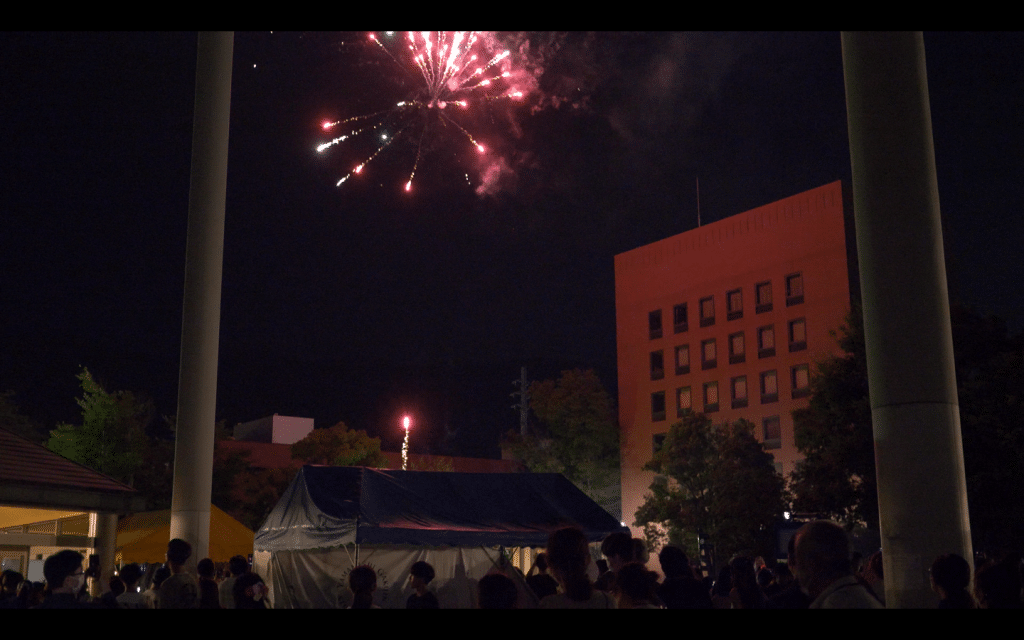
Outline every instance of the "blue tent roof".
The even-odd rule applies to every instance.
[[[382,470],[359,467],[335,467],[304,465],[255,536],[254,549],[271,551],[328,548],[352,543],[442,546],[545,546],[550,532],[569,525],[581,528],[591,541],[598,541],[613,532],[627,529],[560,474],[511,473],[507,474]]]

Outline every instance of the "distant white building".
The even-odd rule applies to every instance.
[[[292,417],[275,414],[260,419],[236,425],[234,431],[234,440],[241,441],[291,445],[303,439],[313,431],[315,421],[311,418]]]

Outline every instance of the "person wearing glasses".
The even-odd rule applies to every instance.
[[[64,550],[52,555],[45,560],[43,570],[47,585],[48,595],[37,608],[44,609],[62,609],[97,608],[94,604],[77,601],[77,595],[85,583],[85,574],[83,567],[84,555],[71,550]]]

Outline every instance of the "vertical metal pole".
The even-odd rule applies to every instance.
[[[920,33],[843,33],[842,43],[852,167],[857,246],[863,304],[870,400],[873,423],[886,600],[888,607],[933,607],[938,599],[930,591],[928,569],[937,555],[954,552],[971,561],[972,555],[950,321],[923,39]]]
[[[171,516],[171,538],[181,538],[191,543],[193,548],[191,564],[208,555],[210,519],[222,272],[233,40],[233,32],[199,33],[191,178],[190,185],[176,439]]]
[[[520,391],[520,430],[522,436],[526,436],[528,420],[529,400],[527,373],[526,366],[521,366]]]

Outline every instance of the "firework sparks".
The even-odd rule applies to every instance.
[[[402,470],[407,470],[408,455],[409,449],[409,431],[411,424],[411,418],[407,415],[403,417],[402,423],[405,433],[402,452]]]
[[[521,100],[524,96],[523,88],[518,85],[510,51],[497,46],[495,37],[487,32],[408,32],[401,36],[386,31],[383,38],[371,33],[369,39],[395,63],[408,73],[414,73],[422,81],[414,95],[396,103],[393,107],[371,114],[321,124],[324,132],[340,132],[336,137],[317,146],[318,154],[361,135],[365,139],[375,133],[377,142],[374,149],[337,182],[339,186],[362,170],[383,152],[401,140],[415,145],[416,152],[403,190],[410,192],[418,170],[433,145],[433,138],[447,131],[456,132],[454,139],[474,148],[478,154],[487,154],[487,148],[471,133],[460,112],[472,114],[495,100]]]

